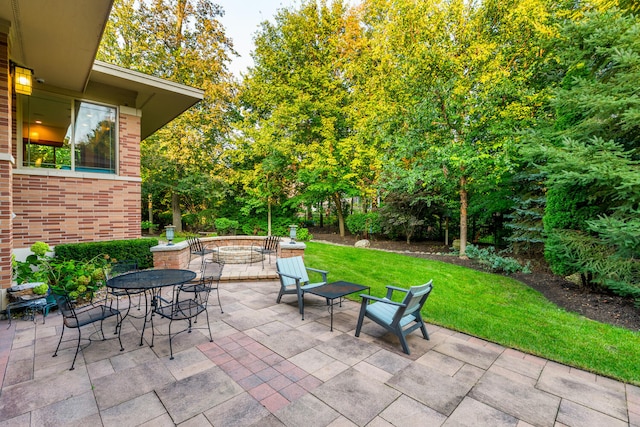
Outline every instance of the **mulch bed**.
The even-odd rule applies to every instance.
[[[633,300],[613,295],[598,293],[583,288],[564,278],[550,273],[544,263],[536,262],[531,274],[514,274],[510,276],[538,291],[552,302],[568,311],[576,312],[591,319],[636,331],[640,330],[640,310],[634,306]],[[479,270],[486,271],[485,267],[472,260],[449,255],[437,255],[449,252],[449,248],[438,242],[413,242],[409,244],[402,241],[378,240],[371,240],[371,248],[400,252],[410,256],[436,260]],[[357,239],[350,235],[343,237],[336,233],[329,233],[313,230],[314,240],[353,246]]]

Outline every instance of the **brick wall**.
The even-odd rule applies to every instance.
[[[11,97],[9,74],[9,55],[8,38],[6,33],[0,32],[0,39],[0,289],[10,287],[12,271],[11,264],[11,257],[13,244],[12,231],[12,222],[11,213],[13,208],[12,201],[12,170],[13,166],[11,160],[12,154]]]
[[[14,222],[14,248],[28,247],[36,241],[44,241],[52,245],[75,242],[135,238],[140,236],[140,183],[136,182],[50,176],[41,176],[14,174],[14,211],[16,215]]]
[[[141,205],[140,164],[139,152],[140,138],[140,118],[132,115],[121,114],[119,122],[119,177],[107,176],[103,178],[88,178],[80,176],[37,175],[22,171],[13,174],[13,209],[16,215],[13,230],[15,248],[27,248],[36,241],[44,241],[52,245],[84,241],[99,241],[140,237]]]

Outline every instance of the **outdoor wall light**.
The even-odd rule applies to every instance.
[[[175,226],[171,225],[165,227],[166,233],[166,237],[168,241],[168,246],[173,244],[172,242],[175,236]]]
[[[295,225],[290,225],[290,234],[291,242],[289,243],[295,243],[296,236],[297,232],[297,226]]]
[[[32,95],[33,79],[32,80],[33,71],[30,69],[14,64],[13,63],[14,85],[15,94],[16,93],[27,95]]]

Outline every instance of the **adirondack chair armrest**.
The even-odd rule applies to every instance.
[[[319,273],[322,275],[322,280],[323,282],[327,282],[327,277],[328,271],[317,269],[309,267],[305,267],[306,269],[306,270],[314,272]]]
[[[392,301],[386,298],[381,298],[373,296],[366,294],[360,294],[360,295],[362,299],[362,304],[365,305],[369,303],[369,301],[375,301],[387,304],[402,307],[400,306],[404,306],[404,304],[399,302]]]
[[[303,287],[302,287],[300,282],[301,278],[297,276],[288,274],[286,273],[278,272],[279,275],[290,278],[295,280],[297,291],[300,292],[303,290]]]
[[[279,272],[278,273],[279,275],[290,278],[294,279],[298,281],[299,281],[302,279],[298,276],[292,275],[287,273]]]
[[[388,285],[386,286],[387,292],[386,298],[390,300],[392,300],[391,299],[393,292],[393,291],[397,291],[402,292],[406,294],[408,291],[408,289],[397,287],[392,285]]]

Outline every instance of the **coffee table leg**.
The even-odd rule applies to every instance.
[[[334,305],[334,301],[332,298],[330,306],[330,330],[332,333],[333,329],[333,317]]]

